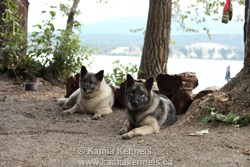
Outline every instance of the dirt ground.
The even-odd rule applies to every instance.
[[[61,115],[62,108],[56,104],[56,99],[65,95],[65,89],[53,86],[45,82],[38,86],[38,91],[25,91],[23,85],[7,79],[0,75],[0,166],[13,167],[19,166],[30,167],[49,166],[54,167],[61,166],[65,167],[82,166],[185,166],[189,167],[202,166],[217,166],[234,167],[238,166],[245,167],[250,166],[250,125],[240,128],[236,128],[231,125],[224,125],[219,123],[215,123],[204,125],[197,123],[190,125],[181,126],[175,125],[166,129],[162,129],[160,133],[151,135],[134,138],[130,140],[122,140],[120,135],[118,134],[124,120],[124,109],[114,108],[114,113],[99,120],[91,120],[92,115],[76,114],[65,116]],[[188,135],[204,129],[208,129],[209,133],[201,136],[196,136]]]

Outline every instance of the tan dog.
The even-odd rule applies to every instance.
[[[130,139],[137,136],[145,135],[155,133],[159,133],[160,129],[161,128],[169,126],[176,122],[176,111],[174,106],[172,102],[166,97],[162,95],[158,95],[152,91],[152,88],[154,79],[152,77],[144,82],[139,82],[135,81],[131,75],[127,74],[126,88],[125,92],[126,112],[126,119],[122,128],[120,131],[120,136],[121,134],[123,139]]]
[[[80,75],[79,84],[79,88],[68,98],[62,98],[58,99],[59,104],[63,104],[63,107],[67,109],[68,110],[63,111],[64,114],[72,114],[76,112],[86,113],[90,114],[94,114],[93,119],[99,119],[104,115],[106,115],[112,113],[112,107],[114,103],[114,91],[111,86],[108,85],[105,80],[104,75],[104,71],[102,70],[95,74],[87,71],[87,69],[83,66],[82,66]]]

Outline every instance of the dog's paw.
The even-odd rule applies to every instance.
[[[64,110],[62,113],[62,115],[70,115],[72,113],[68,110]]]
[[[64,104],[62,107],[62,108],[66,110],[66,109],[70,109],[69,108],[68,106]]]
[[[92,119],[95,120],[99,120],[101,117],[101,115],[99,114],[95,114]]]
[[[60,105],[64,105],[67,99],[68,98],[58,98],[57,100],[57,104]]]
[[[122,139],[126,140],[134,138],[132,137],[134,136],[130,134],[130,133],[126,133],[122,135]]]
[[[119,132],[120,135],[122,135],[128,132],[128,130],[124,128],[122,128]]]

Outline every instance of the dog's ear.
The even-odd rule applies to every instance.
[[[99,72],[95,74],[95,76],[98,82],[101,82],[104,76],[104,70],[103,70],[99,71]]]
[[[152,76],[151,78],[147,79],[145,83],[144,83],[147,90],[151,91],[153,85],[154,79]]]
[[[88,72],[85,66],[82,66],[81,69],[81,77],[85,76]]]
[[[129,87],[135,82],[133,77],[129,74],[127,74],[126,87],[128,88]]]

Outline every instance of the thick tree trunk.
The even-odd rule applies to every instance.
[[[167,73],[166,67],[168,59],[169,50],[170,32],[171,20],[172,0],[150,0],[150,4],[149,8],[147,25],[142,55],[140,66],[139,70],[142,71],[138,74],[138,78],[146,79],[150,77],[155,77],[161,73]]]
[[[250,15],[249,2],[250,0],[246,0],[245,3],[245,15],[244,32],[244,37],[245,49],[244,66],[244,70],[246,70],[250,71],[250,24],[249,26],[250,22]]]

